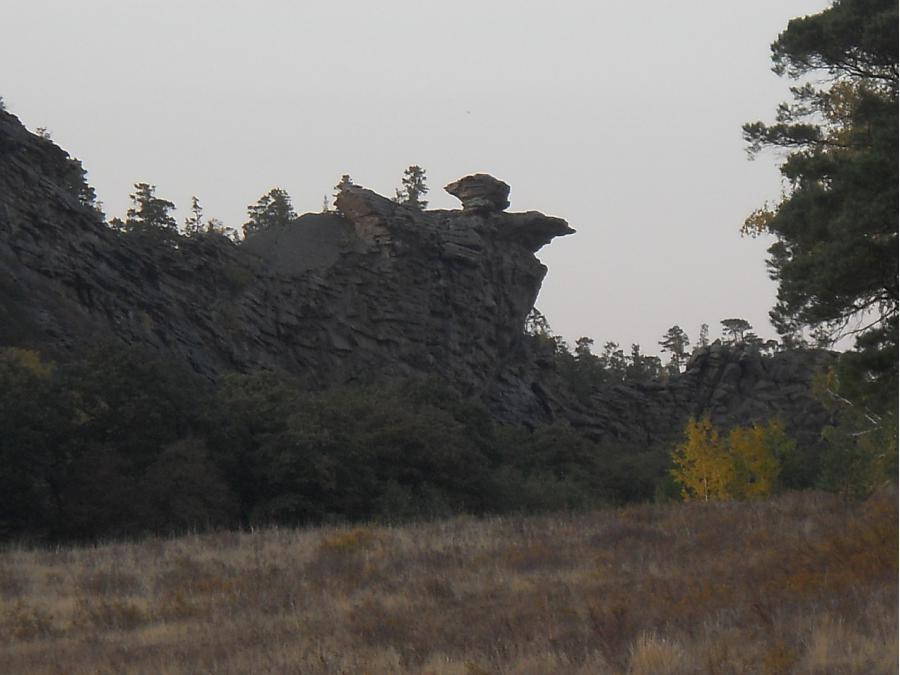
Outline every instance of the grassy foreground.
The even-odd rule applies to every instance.
[[[479,675],[489,673],[896,673],[898,667],[897,560],[897,497],[891,492],[851,506],[823,494],[794,494],[759,502],[641,506],[569,516],[481,519],[465,518],[399,527],[355,527],[211,534],[173,539],[53,550],[5,549],[0,555],[0,671],[13,673],[419,673]]]

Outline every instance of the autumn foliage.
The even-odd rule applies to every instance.
[[[691,418],[685,428],[684,441],[674,450],[672,476],[681,486],[681,494],[685,500],[710,500],[761,497],[775,492],[781,467],[781,459],[793,450],[793,443],[786,434],[782,423],[774,419],[765,425],[737,426],[731,429],[726,436],[722,437],[707,415],[700,419]]]

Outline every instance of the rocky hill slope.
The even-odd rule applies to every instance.
[[[302,215],[291,226],[259,233],[238,246],[219,235],[167,239],[125,234],[110,229],[78,196],[68,155],[51,142],[28,132],[13,115],[0,111],[0,345],[33,346],[59,358],[75,348],[104,336],[144,346],[186,361],[197,371],[213,379],[228,371],[278,367],[307,378],[311,386],[416,376],[437,376],[463,394],[480,399],[502,421],[532,425],[563,419],[597,439],[651,444],[679,429],[688,415],[709,410],[720,423],[745,422],[781,415],[795,432],[813,439],[826,418],[808,392],[814,366],[829,356],[815,353],[783,353],[767,359],[751,349],[736,350],[715,346],[696,353],[687,372],[667,384],[619,385],[596,390],[587,402],[570,394],[549,359],[523,332],[524,319],[534,303],[547,270],[534,254],[554,238],[574,233],[565,221],[535,212],[506,213],[508,186],[486,175],[469,176],[446,187],[463,202],[460,210],[417,211],[357,186],[346,186],[337,197],[339,213]]]

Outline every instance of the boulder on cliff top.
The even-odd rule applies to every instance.
[[[444,190],[462,201],[463,210],[474,210],[496,212],[502,211],[510,205],[508,199],[510,189],[509,185],[487,174],[474,174],[462,178],[445,186]]]

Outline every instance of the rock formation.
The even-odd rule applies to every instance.
[[[665,384],[652,382],[616,386],[594,392],[588,411],[573,418],[573,424],[595,438],[616,438],[628,443],[652,444],[679,434],[688,416],[698,416],[708,413],[719,426],[728,427],[738,424],[746,425],[780,418],[793,436],[806,445],[816,444],[822,427],[828,422],[827,414],[810,392],[811,379],[816,372],[833,364],[834,354],[815,350],[777,353],[766,357],[753,345],[728,346],[717,343],[694,352],[685,373]]]
[[[504,182],[486,174],[474,174],[460,179],[445,186],[445,191],[458,198],[461,202],[464,210],[493,212],[502,211],[509,207],[508,197],[510,190],[510,186]]]
[[[239,246],[216,234],[166,240],[113,231],[72,191],[67,155],[48,140],[29,134],[13,115],[0,111],[0,345],[28,345],[60,358],[77,346],[106,336],[170,354],[212,379],[230,371],[277,367],[301,375],[313,386],[412,376],[437,376],[465,395],[481,399],[499,420],[532,425],[563,419],[597,439],[650,444],[677,432],[688,415],[710,409],[719,420],[750,421],[780,414],[793,426],[811,435],[824,418],[808,394],[813,355],[781,355],[766,360],[751,350],[731,351],[715,346],[697,354],[686,374],[669,384],[619,385],[595,391],[588,402],[578,401],[566,389],[549,359],[523,332],[524,319],[534,303],[547,269],[533,254],[554,238],[574,233],[565,221],[535,212],[507,213],[509,185],[483,174],[470,175],[446,187],[463,202],[463,210],[417,211],[354,185],[346,185],[337,196],[338,214],[303,215],[288,226],[254,234]]]

